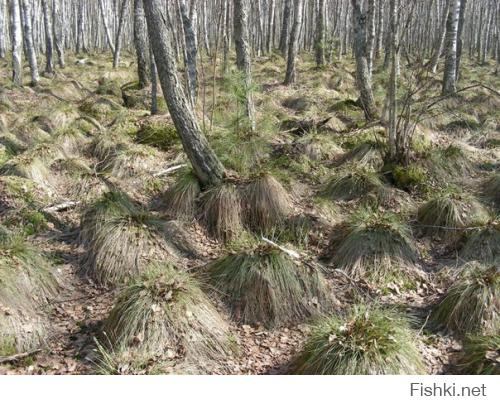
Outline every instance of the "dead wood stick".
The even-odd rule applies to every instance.
[[[270,240],[265,237],[262,237],[262,240],[267,243],[276,248],[286,253],[293,258],[298,260],[301,259],[301,255],[297,252],[286,248],[281,246]]]
[[[0,357],[0,364],[16,362],[20,360],[38,353],[41,352],[41,349],[34,349],[36,350],[26,351],[28,352],[19,353],[9,356]]]
[[[43,209],[42,211],[46,213],[51,213],[58,212],[72,208],[79,205],[82,202],[78,201],[69,201],[52,206]]]
[[[153,177],[161,177],[165,175],[169,174],[187,166],[187,164],[179,164],[165,169],[160,171],[153,174]]]

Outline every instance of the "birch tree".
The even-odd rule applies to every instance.
[[[370,121],[376,119],[377,113],[372,89],[367,57],[366,34],[366,15],[362,12],[360,2],[359,0],[351,0],[353,11],[354,43],[354,50],[356,62],[356,81],[358,89],[360,93],[360,101],[364,111],[366,119]]]
[[[248,0],[234,0],[234,31],[237,68],[242,72],[243,76],[245,91],[245,107],[246,115],[249,121],[250,126],[253,131],[256,129],[255,110],[252,94],[251,62],[250,58],[249,41],[249,30],[248,21],[249,5]]]
[[[294,0],[294,21],[290,37],[288,53],[286,74],[284,84],[289,85],[295,83],[296,79],[296,64],[298,53],[300,32],[302,24],[303,16],[303,0]]]
[[[142,89],[148,86],[150,81],[149,65],[150,63],[148,55],[149,46],[147,36],[147,29],[143,5],[143,0],[134,0],[134,42],[137,58],[137,68],[138,72],[139,88]]]
[[[21,23],[20,8],[19,0],[10,0],[10,4],[11,32],[12,63],[12,78],[15,85],[22,86],[23,81],[22,74],[22,48],[23,44]]]
[[[460,5],[460,0],[451,0],[448,16],[446,28],[445,53],[445,64],[443,78],[442,94],[447,95],[456,92],[456,77],[457,55],[457,46],[458,24]]]
[[[43,16],[44,22],[45,44],[45,53],[46,61],[44,73],[50,75],[54,74],[53,57],[53,31],[51,15],[48,2],[47,0],[42,0]]]
[[[189,159],[196,175],[203,186],[208,187],[221,183],[224,177],[225,170],[222,164],[210,147],[200,128],[193,111],[187,100],[178,77],[176,61],[172,46],[172,35],[167,26],[162,0],[143,0],[148,29],[149,37],[153,52],[163,93],[171,116],[180,138],[185,152]]]
[[[316,26],[315,45],[315,53],[316,63],[317,67],[322,67],[325,63],[325,57],[326,35],[325,19],[326,9],[326,0],[319,0],[318,7]]]
[[[31,5],[29,0],[21,0],[21,13],[23,25],[24,42],[25,46],[25,50],[30,68],[31,76],[31,85],[36,86],[39,81],[39,74],[37,60],[33,40],[32,20],[32,16]]]

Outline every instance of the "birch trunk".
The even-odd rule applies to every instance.
[[[366,39],[367,55],[368,70],[370,77],[372,77],[375,42],[375,32],[376,34],[375,27],[376,29],[375,20],[376,15],[375,10],[375,0],[368,0],[367,19],[367,35]]]
[[[196,27],[193,21],[194,12],[194,2],[189,13],[185,1],[181,0],[180,3],[180,9],[185,40],[186,52],[186,59],[185,63],[187,71],[187,86],[189,93],[190,102],[194,106],[196,102],[198,85],[197,64],[197,54],[198,56],[197,40],[195,31]]]
[[[353,8],[354,42],[354,48],[356,63],[356,80],[358,89],[360,93],[360,100],[364,110],[365,116],[368,121],[374,120],[377,115],[372,89],[367,58],[366,35],[366,16],[362,13],[359,0],[351,0]]]
[[[315,43],[315,53],[316,63],[317,67],[321,67],[325,65],[325,57],[326,35],[325,24],[326,4],[326,0],[319,0],[318,8],[317,13],[316,30]]]
[[[99,0],[99,5],[102,17],[105,32],[106,36],[107,43],[113,54],[114,56],[115,52],[115,48],[112,39],[111,33],[108,22],[106,12],[106,10],[104,6],[104,0]]]
[[[458,24],[460,5],[460,0],[451,0],[450,8],[447,21],[446,32],[445,65],[444,69],[442,93],[444,96],[456,92],[456,76],[457,54],[457,46]]]
[[[458,81],[460,74],[460,65],[463,47],[463,34],[465,18],[465,13],[467,4],[467,0],[461,0],[459,16],[458,31],[457,49],[456,70],[455,74]]]
[[[284,83],[286,85],[292,84],[296,82],[296,62],[298,54],[300,32],[302,24],[303,12],[303,0],[295,0],[294,5],[294,22],[291,33],[289,43],[289,47],[288,54],[286,75]]]
[[[38,68],[37,59],[35,51],[33,39],[32,18],[32,14],[31,5],[29,0],[21,0],[22,13],[21,13],[23,24],[23,29],[25,48],[30,69],[31,75],[31,85],[36,86],[39,81],[39,75]]]
[[[53,20],[54,36],[54,40],[58,61],[59,66],[62,70],[65,66],[65,62],[64,45],[65,40],[64,35],[64,19],[63,15],[64,11],[61,7],[61,0],[54,0],[53,7]]]
[[[22,50],[23,44],[21,24],[21,18],[20,13],[19,0],[10,0],[11,33],[12,61],[12,67],[13,71],[12,78],[15,85],[22,86]]]
[[[117,68],[119,64],[122,45],[122,37],[123,29],[125,18],[126,13],[128,9],[129,0],[123,0],[120,10],[118,28],[116,33],[115,42],[115,47],[113,55],[113,68]]]
[[[6,57],[6,34],[5,30],[6,24],[5,25],[6,17],[5,4],[5,0],[0,0],[0,58],[3,59]]]
[[[454,0],[446,0],[446,4],[445,9],[443,13],[441,22],[440,27],[440,32],[436,46],[435,51],[432,57],[430,65],[430,69],[432,73],[436,73],[438,64],[444,47],[446,34],[446,26],[448,18],[449,11],[450,5],[450,1]]]
[[[280,43],[279,47],[282,54],[286,59],[287,57],[289,38],[290,15],[291,15],[291,0],[284,0],[284,4],[283,19],[280,37]]]
[[[210,147],[198,124],[195,116],[185,96],[177,74],[177,67],[171,41],[171,34],[168,30],[165,17],[163,13],[164,3],[160,0],[143,0],[150,41],[153,51],[163,92],[169,111],[182,143],[184,150],[190,161],[196,175],[203,186],[207,187],[221,183],[224,177],[225,170],[222,164]]]
[[[149,46],[147,36],[147,30],[143,4],[143,0],[134,0],[134,42],[137,58],[137,68],[138,72],[139,88],[143,89],[149,85],[150,79],[150,75],[148,65],[151,63],[148,59],[148,52]]]
[[[249,5],[248,0],[234,0],[234,30],[236,57],[236,63],[239,70],[243,73],[243,77],[245,90],[245,111],[252,131],[256,130],[255,110],[252,93],[251,61],[250,57],[248,17],[249,9]]]

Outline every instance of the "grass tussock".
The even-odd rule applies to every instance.
[[[409,227],[394,214],[377,212],[363,208],[352,216],[350,220],[338,232],[334,231],[326,257],[332,264],[347,271],[352,277],[366,279],[377,284],[386,284],[390,282],[406,282],[411,283],[423,277],[418,265],[418,253]]]
[[[231,184],[222,184],[222,185],[214,187],[205,192],[201,198],[200,217],[201,221],[206,227],[209,233],[218,240],[225,241],[233,240],[239,236],[243,230],[241,214],[241,203],[240,196],[235,186]]]
[[[497,332],[500,325],[500,305],[498,299],[500,292],[500,270],[498,265],[483,265],[473,262],[464,266],[457,275],[456,279],[438,304],[431,317],[432,322],[437,326],[443,327],[448,330],[462,334],[479,332],[484,333],[491,331]]]
[[[200,365],[207,362],[220,360],[232,353],[228,326],[202,292],[198,284],[187,272],[179,271],[167,264],[154,264],[142,276],[136,279],[120,293],[112,310],[104,325],[105,332],[114,348],[129,347],[144,355],[161,358],[165,356],[180,361],[186,359]]]
[[[431,151],[427,157],[426,162],[429,173],[435,178],[439,180],[446,179],[455,179],[458,177],[469,176],[474,173],[475,169],[474,165],[470,158],[460,145],[451,145],[445,148],[442,148]]]
[[[484,228],[478,229],[473,231],[468,235],[465,243],[461,250],[460,255],[461,258],[468,261],[480,261],[486,263],[491,262],[500,261],[500,219],[495,219],[487,224]]]
[[[51,266],[38,250],[24,242],[22,238],[9,232],[4,228],[0,226],[0,356],[13,354],[26,350],[38,348],[44,344],[47,334],[47,328],[46,315],[40,311],[40,306],[45,304],[57,293],[58,284],[51,270]]]
[[[369,170],[350,168],[343,173],[335,177],[327,186],[323,193],[324,196],[334,200],[351,201],[365,196],[370,193],[379,191],[384,186],[378,174]]]
[[[256,248],[229,255],[216,261],[207,267],[207,274],[209,282],[228,304],[234,319],[245,324],[262,324],[272,327],[302,320],[311,315],[321,310],[321,306],[327,306],[327,296],[326,285],[319,271],[305,266],[294,261],[288,254],[268,246],[262,246]]]
[[[496,204],[500,206],[500,174],[496,173],[491,175],[487,180],[483,182],[483,188],[482,186],[483,195]]]
[[[196,218],[197,200],[201,192],[200,185],[198,179],[193,172],[189,171],[181,175],[178,179],[165,193],[163,199],[165,206],[165,210],[168,215],[174,218],[189,220]]]
[[[419,208],[417,214],[418,223],[423,233],[427,235],[455,236],[466,228],[484,224],[489,218],[487,211],[472,196],[452,190],[448,190],[441,193],[428,201]]]
[[[339,163],[342,164],[350,163],[360,167],[371,169],[378,170],[383,166],[384,162],[385,148],[386,148],[385,143],[375,137],[361,137],[358,141],[352,144],[350,143],[343,144],[342,146],[350,150],[340,159]]]
[[[279,181],[269,174],[264,174],[249,183],[244,191],[244,200],[246,217],[245,220],[252,229],[262,232],[266,232],[281,225],[286,219],[291,212],[291,198]]]
[[[473,375],[500,375],[500,335],[496,334],[497,335],[470,335],[466,337],[463,346],[463,354],[458,364],[459,370],[463,373]]]
[[[152,258],[158,259],[176,253],[168,244],[164,237],[165,222],[144,211],[132,201],[121,193],[106,193],[103,198],[87,209],[82,218],[81,225],[80,239],[86,250],[82,260],[82,274],[90,278],[99,285],[110,286],[122,285],[141,272]]]
[[[332,316],[319,320],[295,363],[295,373],[313,375],[379,375],[402,374],[425,374],[425,369],[422,358],[415,344],[416,336],[411,330],[409,319],[394,310],[374,306],[356,305],[344,316]]]

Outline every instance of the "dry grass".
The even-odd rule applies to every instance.
[[[190,277],[186,272],[178,270],[167,264],[158,264],[151,267],[140,277],[136,279],[120,293],[112,310],[104,325],[105,332],[114,348],[128,347],[143,355],[179,361],[186,361],[201,367],[208,362],[222,361],[226,357],[232,354],[232,349],[228,326],[202,292],[197,282]]]
[[[479,335],[470,335],[466,337],[463,347],[463,354],[458,364],[459,369],[462,373],[474,375],[500,375],[500,363],[499,359],[500,353],[500,335],[496,334],[483,336]]]
[[[332,265],[339,267],[347,271],[354,278],[367,280],[379,284],[385,285],[392,282],[413,284],[415,280],[423,279],[424,275],[419,269],[418,260],[419,255],[409,227],[400,220],[396,215],[388,213],[382,213],[365,209],[361,210],[353,215],[349,221],[342,226],[339,232],[334,231],[326,257]]]
[[[481,225],[488,221],[489,217],[488,213],[481,204],[470,195],[458,192],[455,190],[447,190],[438,194],[420,207],[417,214],[417,219],[423,233],[427,235],[456,236],[462,232],[466,228]]]
[[[328,306],[328,295],[323,277],[318,270],[306,267],[292,260],[286,253],[268,246],[264,246],[229,255],[216,261],[208,266],[206,274],[214,289],[218,292],[229,306],[233,318],[243,323],[256,324],[260,323],[270,327],[277,326],[299,321],[318,312]]]
[[[47,332],[46,314],[41,311],[41,306],[47,304],[50,298],[54,297],[58,290],[58,284],[52,272],[50,265],[38,250],[27,244],[18,236],[12,234],[0,226],[0,355],[7,355],[39,347],[44,345]]]
[[[122,285],[141,272],[152,258],[157,259],[168,256],[174,253],[164,238],[165,222],[144,211],[125,196],[118,193],[108,193],[99,201],[89,208],[82,217],[80,239],[86,249],[81,264],[82,275],[90,278],[99,285],[110,286]]]
[[[443,327],[448,330],[462,334],[467,333],[486,332],[491,331],[496,332],[500,326],[500,308],[498,298],[500,294],[500,271],[497,265],[490,265],[486,266],[473,262],[466,265],[457,272],[456,279],[441,300],[432,314],[431,320],[435,325]]]
[[[472,231],[468,236],[464,245],[460,252],[460,257],[465,260],[469,261],[476,260],[486,263],[491,262],[500,261],[500,220],[496,219],[488,223],[484,228]]]
[[[422,358],[415,344],[416,337],[410,328],[410,323],[407,317],[393,310],[374,306],[357,305],[351,308],[345,316],[333,316],[322,318],[316,323],[310,336],[294,365],[295,374],[320,375],[356,375],[425,374],[425,369]]]
[[[170,216],[174,218],[189,220],[193,220],[196,216],[197,206],[197,200],[201,192],[200,184],[196,176],[190,170],[189,172],[182,174],[178,179],[165,193],[163,199],[165,206],[165,212]]]
[[[291,199],[288,193],[280,183],[279,181],[269,174],[263,174],[249,184],[244,191],[244,202],[245,220],[252,229],[259,232],[267,232],[283,224],[283,223],[291,212],[292,204]]]
[[[225,241],[233,240],[239,236],[243,230],[241,215],[241,202],[239,194],[235,186],[230,184],[222,184],[222,185],[214,187],[205,192],[201,197],[200,216],[201,221],[206,227],[209,233],[218,240]]]

